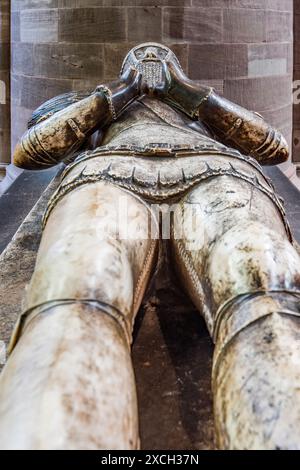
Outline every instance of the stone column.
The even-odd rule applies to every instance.
[[[293,130],[293,159],[295,163],[300,163],[300,49],[300,0],[295,0],[294,3],[294,76],[295,86],[294,90],[295,94],[295,98],[293,112],[294,121]]]
[[[10,161],[10,0],[1,0],[0,7],[0,180],[5,176],[6,168]]]
[[[293,0],[88,0],[12,0],[13,19],[12,104],[12,143],[13,147],[26,127],[26,121],[33,109],[47,99],[62,92],[75,89],[91,89],[104,80],[109,80],[117,75],[124,55],[132,46],[145,41],[163,42],[171,46],[178,55],[185,69],[191,78],[211,84],[227,97],[249,108],[260,112],[273,124],[283,131],[291,143],[292,119],[291,85],[293,68],[292,59],[292,44]],[[294,175],[294,168],[286,164],[282,169]]]

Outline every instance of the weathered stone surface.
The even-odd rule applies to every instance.
[[[248,71],[248,49],[246,45],[226,44],[219,44],[215,45],[209,44],[207,45],[190,45],[189,50],[189,76],[193,79],[221,79],[232,78],[242,76],[246,76]]]
[[[33,54],[34,46],[32,43],[18,43],[17,47],[12,47],[12,60],[11,64],[14,74],[23,75],[23,74],[28,75],[32,75],[34,71],[34,67],[33,63],[34,59],[34,52]]]
[[[258,111],[277,109],[290,104],[292,99],[290,89],[291,77],[287,75],[286,76],[272,77],[265,77],[230,80],[225,80],[224,92],[225,96],[247,108]],[[277,93],[273,93],[275,89]]]
[[[20,12],[19,12],[15,11],[17,12],[12,12],[11,17],[11,39],[12,43],[17,42],[15,43],[19,43],[21,38],[20,37]]]
[[[37,249],[39,244],[41,227],[41,219],[45,206],[47,200],[59,181],[55,180],[45,193],[43,198],[28,216],[16,234],[9,247],[1,256],[1,291],[0,296],[1,314],[0,318],[1,340],[7,343],[11,334],[13,326],[21,309],[24,296],[24,290],[31,277],[33,271]]]
[[[232,9],[228,9],[224,11],[224,41],[230,43],[260,43],[266,41],[266,16],[265,11]]]
[[[293,70],[292,51],[292,45],[289,43],[275,44],[253,44],[248,46],[248,75],[252,77],[279,75],[284,75],[288,73],[292,74]]]
[[[89,43],[114,42],[126,40],[125,19],[125,13],[123,9],[119,8],[79,8],[77,9],[61,9],[59,15],[59,41],[66,42],[76,43],[80,42],[85,43]]]
[[[297,89],[300,84],[300,23],[300,2],[294,2],[295,6],[294,25],[294,80],[297,85]],[[294,105],[293,122],[293,158],[295,162],[300,162],[300,116],[299,107],[300,107],[299,100],[300,95],[297,91],[297,101]]]
[[[278,109],[268,110],[264,110],[263,114],[266,120],[271,123],[276,128],[282,131],[283,129],[287,130],[287,124],[291,119],[292,114],[293,110],[292,108],[292,104],[291,104]]]
[[[91,7],[96,7],[103,6],[104,4],[104,0],[58,0],[58,6],[61,8],[72,8]],[[113,6],[108,1],[108,6]]]
[[[8,1],[6,0],[2,1],[0,7],[1,28],[0,31],[0,42],[3,43],[9,43],[10,37],[10,6]]]
[[[120,72],[121,66],[125,56],[130,49],[136,45],[136,42],[130,43],[124,42],[122,43],[112,43],[104,45],[104,75],[106,80],[114,79]]]
[[[124,6],[143,7],[152,7],[150,6],[159,7],[163,7],[167,6],[172,7],[176,6],[179,7],[187,6],[191,6],[193,0],[102,0],[104,6]],[[67,1],[69,0],[64,0]],[[83,1],[85,0],[80,0]]]
[[[211,378],[212,344],[203,321],[182,291],[172,273],[164,269],[157,276],[150,289],[136,321],[133,349],[133,360],[136,374],[139,404],[141,441],[143,449],[212,449],[214,445],[211,390],[210,382]],[[55,179],[20,227],[10,244],[0,257],[0,340],[8,343],[13,327],[22,308],[26,286],[30,280],[34,267],[36,255],[41,235],[41,220],[48,199],[58,184],[58,179]]]
[[[89,70],[89,77],[101,80],[103,75],[103,44],[62,44],[37,44],[34,49],[34,71],[32,75],[43,76],[50,78],[67,78],[74,79],[86,77],[86,70]]]
[[[300,53],[298,45],[299,45],[300,41],[300,13],[296,13],[294,17],[294,35],[295,43],[294,52],[295,56],[294,61],[295,59],[295,63],[297,66],[300,62]]]
[[[23,10],[28,9],[35,9],[57,8],[60,0],[14,0],[12,3],[12,10],[15,11]]]
[[[293,7],[293,2],[290,0],[213,0],[214,7],[231,8],[235,8],[239,9],[244,8],[250,9],[269,10],[292,11]],[[211,7],[211,0],[192,0],[193,5],[201,7]]]
[[[10,80],[9,73],[6,71],[0,71],[0,104],[5,105],[6,105],[6,109],[5,112],[9,114],[10,96]]]
[[[278,12],[272,11],[268,13],[266,24],[266,38],[267,42],[280,42],[287,41],[291,42],[293,38],[293,17],[292,13]]]
[[[152,41],[161,42],[162,36],[162,10],[159,8],[143,7],[145,8],[128,8],[128,23],[132,26],[128,28],[128,41],[143,42]]]
[[[10,134],[11,136],[10,127],[10,90],[10,2],[7,0],[2,0],[0,6],[0,107],[1,107],[0,111],[1,115],[0,120],[0,164],[5,164],[10,162]]]
[[[21,11],[20,16],[20,35],[22,42],[31,42],[35,43],[48,42],[54,42],[58,40],[58,9],[50,9],[48,10],[27,10]]]
[[[197,450],[214,448],[211,385],[211,364],[213,348],[208,333],[202,320],[183,292],[172,272],[164,268],[157,276],[151,286],[136,321],[133,349],[133,359],[137,384],[139,407],[141,442],[143,449]],[[26,219],[0,258],[0,340],[8,342],[16,319],[22,307],[25,286],[29,281],[33,272],[36,254],[41,234],[41,219],[47,201],[57,184],[55,180]],[[279,192],[285,199],[285,204],[295,237],[300,242],[300,205],[297,191],[278,169],[266,168],[266,173],[272,178]],[[37,199],[44,183],[38,182],[41,175],[33,172],[27,172],[21,176],[29,181],[19,185],[19,192],[15,190],[13,205],[19,208],[18,218],[30,198],[33,203],[35,193]],[[0,224],[5,223],[5,218],[2,213]],[[10,206],[7,201],[6,208]]]
[[[86,71],[88,68],[90,77],[96,77],[101,81],[103,73],[103,44],[66,44],[62,43],[46,44],[20,43],[12,52],[12,65],[14,73],[23,74],[34,77],[57,78],[67,78],[74,79],[86,77]]]
[[[0,128],[3,129],[4,129],[10,132],[10,117],[9,113],[6,112],[6,104],[0,104]],[[8,103],[9,105],[9,102]]]
[[[16,112],[14,119],[14,125],[11,134],[11,144],[12,148],[15,148],[21,136],[24,134],[27,129],[27,124],[32,114],[33,109],[28,109],[23,107],[20,105],[17,106],[15,105],[14,104]]]
[[[7,158],[10,154],[10,143],[11,139],[10,134],[10,128],[3,128],[5,129],[0,129],[0,141],[1,155],[3,163],[9,163],[9,158]]]
[[[222,42],[222,11],[218,9],[207,9],[203,10],[195,8],[166,8],[164,14],[164,21],[163,40],[171,40],[180,39],[192,42],[198,42],[211,43]]]
[[[157,19],[162,18],[165,35],[162,40],[172,45],[192,77],[212,86],[229,97],[262,113],[275,125],[289,134],[291,129],[290,106],[288,97],[291,81],[291,37],[288,27],[290,16],[279,12],[291,12],[293,0],[185,0],[12,0],[13,16],[12,35],[16,45],[13,56],[12,96],[13,106],[13,146],[26,127],[26,122],[33,108],[53,95],[73,89],[94,89],[99,73],[104,81],[115,77],[125,54],[135,43],[149,38],[159,40],[162,33]],[[150,449],[190,449],[209,448],[213,447],[210,386],[210,366],[212,347],[202,322],[187,302],[173,285],[173,302],[166,294],[169,280],[156,287],[156,295],[150,294],[137,322],[133,352],[139,394],[142,447]],[[8,339],[17,314],[21,307],[24,286],[31,276],[39,237],[39,221],[45,202],[42,200],[33,217],[14,240],[17,245],[1,265],[11,284],[0,284],[7,292],[2,297],[7,315],[0,320],[2,338]],[[45,36],[42,32],[46,23],[37,26],[36,31],[29,31],[29,25],[35,25],[38,18],[50,18],[49,9],[58,9],[60,37],[57,36],[57,15],[52,13],[52,24]],[[299,219],[299,210],[295,196],[286,202],[292,223]],[[156,10],[154,17],[147,13],[148,23],[136,26],[144,8],[150,13]],[[91,60],[83,58],[84,47],[94,58],[99,47],[95,68]],[[300,125],[296,130],[298,157],[300,162]],[[150,38],[150,24],[157,26]],[[42,45],[38,38],[42,34],[46,39]],[[295,2],[296,9],[300,13],[299,2]],[[219,13],[224,19],[224,24],[219,21]],[[20,27],[20,9],[23,20]],[[234,13],[229,19],[229,10]],[[40,75],[32,79],[31,75]]]
[[[6,43],[7,44],[4,43],[0,44],[0,70],[10,72],[10,44]]]
[[[55,96],[72,90],[72,81],[65,79],[58,79],[60,80],[53,79],[32,77],[28,77],[24,76],[26,77],[21,77],[21,86],[22,90],[20,99],[21,103],[21,106],[25,107],[29,109],[33,109],[37,108],[40,104]]]

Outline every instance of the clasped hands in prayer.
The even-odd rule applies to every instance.
[[[147,95],[153,98],[156,98],[167,103],[176,109],[180,109],[190,115],[192,110],[210,93],[212,89],[210,87],[202,86],[187,77],[179,66],[175,62],[169,61],[160,61],[162,69],[161,77],[162,77],[161,81],[153,85],[149,85],[142,75],[136,68],[132,67],[126,70],[120,77],[124,84],[130,87],[134,86],[136,89],[136,98]]]

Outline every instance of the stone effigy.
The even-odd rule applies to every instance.
[[[23,168],[39,170],[67,161],[60,185],[51,198],[44,217],[44,230],[34,273],[26,294],[26,306],[16,327],[11,343],[11,354],[0,379],[0,448],[53,449],[135,449],[139,447],[137,402],[130,353],[134,320],[157,262],[160,240],[167,240],[171,248],[174,265],[184,287],[203,316],[215,344],[213,374],[212,378],[217,446],[223,449],[300,449],[299,348],[298,333],[300,289],[300,258],[295,248],[282,203],[260,165],[280,164],[288,159],[288,147],[282,135],[266,123],[261,116],[240,107],[217,95],[213,89],[201,86],[185,77],[176,57],[168,48],[157,44],[143,44],[130,51],[123,63],[120,79],[100,86],[90,94],[71,93],[54,98],[36,111],[14,155],[14,163]]]

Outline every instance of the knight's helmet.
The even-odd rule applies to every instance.
[[[123,62],[121,70],[121,74],[126,71],[130,67],[134,67],[142,74],[143,80],[147,83],[149,87],[153,87],[162,81],[163,63],[164,61],[169,62],[174,62],[181,69],[179,61],[175,54],[166,46],[162,45],[163,44],[149,42],[141,44],[131,49],[126,56]]]

